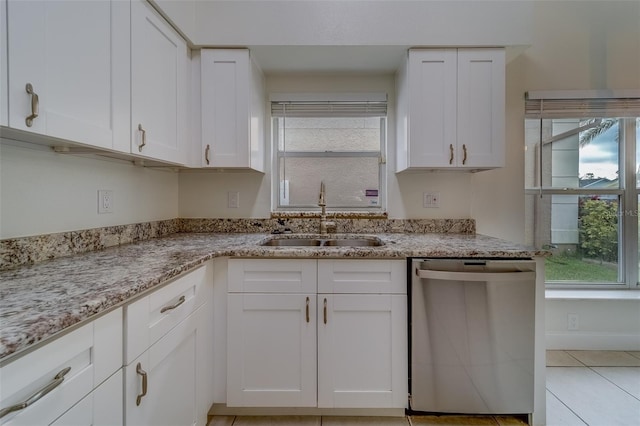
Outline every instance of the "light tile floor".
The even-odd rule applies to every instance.
[[[640,426],[640,351],[547,351],[547,426]],[[434,426],[438,425],[455,426],[487,425],[494,426],[508,426],[525,425],[521,420],[512,417],[490,416],[416,416],[395,418],[381,417],[283,416],[214,416],[207,426]]]

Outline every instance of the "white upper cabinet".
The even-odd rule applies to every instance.
[[[409,169],[488,169],[504,166],[505,78],[505,60],[504,49],[499,48],[485,49],[454,49],[410,50],[408,59],[399,70],[397,77],[398,114],[397,137],[397,172]]]
[[[145,1],[132,0],[131,8],[131,153],[140,156],[180,164],[185,163],[188,141],[188,132],[189,54],[185,40]]]
[[[8,0],[7,5],[8,49],[8,125],[13,128],[107,149],[128,150],[129,105],[129,4],[124,2],[100,0],[90,1],[28,1]]]
[[[264,88],[264,78],[262,72],[251,58],[248,49],[201,49],[201,135],[202,143],[201,166],[221,168],[248,168],[263,172],[265,161],[264,136],[265,99]]]

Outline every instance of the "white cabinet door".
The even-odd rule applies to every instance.
[[[8,95],[10,108],[8,122],[10,127],[103,148],[128,150],[129,120],[129,6],[126,2],[104,0],[88,1],[29,1],[9,0],[7,5],[8,35]]]
[[[260,171],[264,171],[264,141],[263,128],[265,103],[262,73],[250,57],[249,49],[201,49],[201,70],[202,158],[202,167],[239,168],[251,168]]]
[[[198,349],[198,332],[199,316],[203,311],[202,306],[154,344],[145,352],[125,368],[125,417],[127,425],[182,425],[195,425],[197,421],[196,393]]]
[[[478,168],[501,167],[505,165],[505,56],[504,49],[458,49],[458,90],[457,94],[458,104],[458,140],[457,153],[458,165],[470,168]]]
[[[339,294],[341,295],[320,294],[318,298],[318,407],[329,408],[404,408],[407,404],[407,336],[406,295]]]
[[[450,167],[455,165],[454,152],[457,142],[456,126],[457,104],[456,92],[457,88],[457,55],[455,50],[419,50],[410,52],[409,67],[409,126],[408,131],[409,145],[407,153],[410,167]]]
[[[227,406],[280,407],[316,407],[317,385],[316,323],[315,318],[316,295],[299,294],[246,294],[228,294],[228,347]]]
[[[414,49],[409,51],[408,63],[403,65],[398,73],[397,85],[398,107],[397,143],[397,172],[409,169],[488,169],[504,166],[505,78],[504,48],[491,49],[477,48],[473,49],[436,49],[428,50]]]
[[[131,6],[131,153],[137,155],[179,164],[184,163],[188,144],[188,131],[187,127],[189,79],[188,73],[189,59],[186,43],[146,1],[132,0]]]

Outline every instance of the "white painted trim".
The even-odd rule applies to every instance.
[[[640,334],[616,334],[609,332],[604,333],[590,332],[547,332],[546,337],[546,350],[606,350],[629,351],[636,351],[640,350]]]
[[[525,92],[526,99],[543,99],[547,100],[556,99],[604,99],[627,98],[640,98],[640,90],[634,89],[619,89],[615,90],[603,89],[599,90],[565,90],[533,91]]]
[[[588,289],[584,290],[545,290],[545,300],[636,300],[640,302],[640,291],[632,289],[630,290],[590,290]]]

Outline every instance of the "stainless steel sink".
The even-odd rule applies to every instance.
[[[319,239],[309,238],[274,238],[261,243],[261,245],[266,246],[321,246],[323,241]]]
[[[377,247],[385,245],[378,237],[370,237],[354,238],[350,237],[340,238],[341,237],[333,238],[310,237],[308,238],[283,238],[279,237],[269,239],[261,243],[262,246],[289,247],[293,246],[310,247]]]
[[[362,246],[375,247],[385,245],[382,241],[378,239],[356,238],[347,238],[343,239],[328,239],[323,241],[323,246]]]

